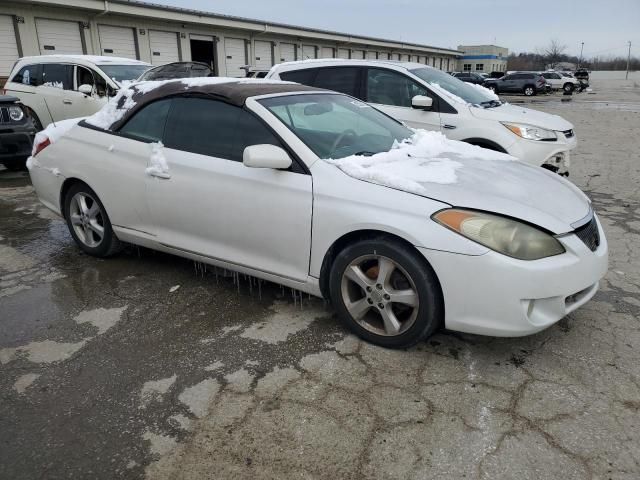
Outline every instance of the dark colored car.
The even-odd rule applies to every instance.
[[[479,74],[474,72],[454,72],[452,75],[462,81],[469,83],[482,85],[486,79]]]
[[[501,78],[506,74],[505,72],[497,71],[493,71],[489,73],[489,78],[495,78],[493,79]]]
[[[214,76],[214,73],[207,64],[198,62],[175,62],[149,69],[138,78],[138,81],[155,80],[166,80],[184,78],[203,77]]]
[[[488,79],[484,82],[483,86],[492,90],[496,93],[522,93],[527,96],[537,95],[539,93],[543,93],[547,91],[547,82],[541,75],[534,73],[519,72],[506,75],[498,79]]]
[[[36,131],[33,121],[26,107],[22,105],[17,97],[6,95],[0,95],[0,161],[7,169],[16,171],[24,168],[26,159],[31,155],[33,141]]]

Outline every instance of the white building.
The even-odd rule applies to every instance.
[[[247,64],[260,69],[269,69],[274,63],[309,58],[377,58],[415,61],[446,70],[453,69],[461,53],[456,50],[347,34],[184,9],[123,0],[2,0],[0,4],[0,85],[5,80],[17,57],[44,54],[84,54],[107,55],[135,58],[157,65],[176,61],[198,60],[210,64],[219,76],[243,76],[245,71],[240,68]]]
[[[487,73],[495,71],[506,72],[507,66],[508,49],[506,48],[493,45],[460,45],[457,49],[463,53],[458,62],[458,67],[459,71],[467,71]]]

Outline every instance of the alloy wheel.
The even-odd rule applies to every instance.
[[[397,336],[405,332],[415,323],[419,308],[419,296],[414,281],[410,276],[398,263],[387,257],[379,255],[366,255],[355,259],[347,267],[342,275],[341,288],[342,299],[347,310],[354,320],[365,329],[375,334],[385,336]]]
[[[72,198],[70,203],[69,212],[71,223],[78,239],[86,246],[92,248],[98,247],[103,241],[105,231],[104,226],[104,217],[99,204],[92,196],[85,192],[78,192]]]

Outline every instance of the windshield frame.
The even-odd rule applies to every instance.
[[[450,94],[460,99],[468,105],[479,106],[495,105],[496,101],[478,89],[473,87],[456,77],[426,65],[418,68],[410,68],[406,70],[421,82],[426,87],[438,93],[442,89],[445,93],[439,95],[444,96],[447,94],[448,100],[460,105],[460,102],[454,98],[449,97]],[[460,87],[460,91],[455,92],[445,87],[451,80],[456,87]],[[432,80],[437,79],[439,76],[443,83],[437,83]]]
[[[258,96],[251,98],[252,103],[254,102],[272,118],[277,121],[277,127],[283,128],[299,142],[304,145],[315,158],[319,160],[324,160],[345,158],[352,155],[364,155],[380,153],[381,152],[358,152],[334,158],[326,157],[322,156],[312,145],[291,126],[279,116],[266,104],[270,101],[277,101],[284,98],[296,98],[314,96],[328,96],[345,98],[352,102],[357,102],[364,105],[369,108],[382,118],[384,118],[397,127],[405,130],[406,136],[402,140],[410,139],[414,134],[414,130],[377,108],[357,98],[337,92],[325,91],[312,91],[308,92],[296,92],[282,93],[274,95]],[[382,152],[390,151],[391,147]],[[379,124],[377,125],[381,128],[386,128]],[[281,138],[288,144],[285,138]],[[366,119],[370,121],[376,122],[370,119]],[[397,137],[394,138],[399,141]]]

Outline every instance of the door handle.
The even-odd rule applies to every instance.
[[[71,105],[73,102],[69,99],[63,99],[63,104]]]
[[[171,177],[170,173],[159,171],[152,170],[147,172],[150,176],[155,177],[162,179],[170,179]]]
[[[442,127],[445,129],[455,129],[458,128],[454,125],[446,124],[442,124]]]

